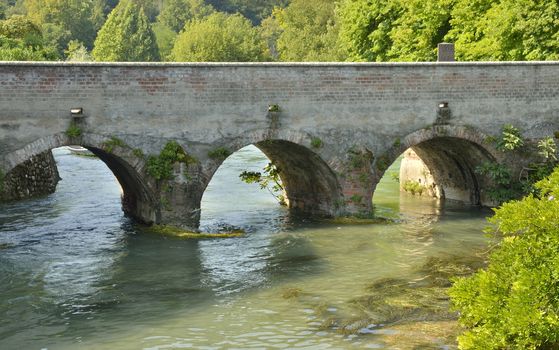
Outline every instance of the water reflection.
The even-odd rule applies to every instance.
[[[204,195],[201,224],[208,230],[232,225],[246,229],[248,234],[241,238],[199,241],[181,240],[158,236],[140,229],[121,214],[119,186],[104,164],[97,160],[72,156],[65,150],[56,150],[56,159],[63,178],[55,195],[31,201],[1,205],[0,210],[0,339],[2,349],[37,348],[68,349],[206,348],[227,349],[235,347],[332,349],[402,347],[407,344],[390,344],[386,337],[393,334],[410,339],[410,330],[386,324],[363,324],[376,313],[398,314],[393,302],[411,302],[406,293],[387,285],[375,291],[378,301],[371,302],[371,288],[388,279],[403,281],[406,286],[419,285],[434,272],[426,267],[442,269],[448,259],[458,261],[485,246],[485,239],[480,232],[486,212],[458,206],[440,206],[433,201],[401,196],[389,188],[395,184],[379,187],[375,200],[377,210],[400,220],[397,224],[355,226],[341,226],[303,220],[292,216],[257,186],[241,183],[237,175],[244,170],[259,170],[268,160],[249,147],[233,155],[220,169]],[[448,340],[434,341],[428,344],[449,345]],[[369,301],[359,305],[356,300]]]

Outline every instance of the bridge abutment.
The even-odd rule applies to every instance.
[[[55,160],[50,150],[49,150],[33,156],[21,164],[20,164],[6,174],[0,174],[0,201],[8,201],[21,200],[50,194],[54,192],[60,179]]]

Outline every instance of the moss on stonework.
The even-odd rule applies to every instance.
[[[317,149],[321,148],[323,145],[323,143],[321,139],[317,137],[313,137],[311,140],[311,147]]]
[[[71,138],[76,138],[82,135],[82,131],[81,129],[76,123],[72,122],[69,126],[65,133],[66,133],[67,136]]]
[[[390,164],[389,165],[389,160],[387,156],[383,155],[377,159],[376,165],[377,169],[383,172],[383,171],[387,170]]]
[[[149,156],[147,160],[147,173],[158,180],[169,180],[173,179],[173,165],[177,163],[182,163],[188,166],[197,162],[195,158],[185,152],[178,142],[174,141],[169,141],[157,156],[153,155]]]
[[[142,158],[142,160],[145,156],[142,150],[138,148],[137,148],[133,150],[133,154],[138,158]]]
[[[242,230],[236,230],[231,232],[219,233],[202,233],[190,231],[178,227],[167,225],[155,225],[148,228],[147,227],[147,231],[161,235],[182,239],[205,239],[228,238],[232,238],[241,237],[246,233]]]
[[[227,158],[231,153],[229,150],[223,147],[219,147],[215,149],[209,152],[208,151],[208,155],[211,159],[218,160],[223,160]]]
[[[2,169],[0,169],[0,200],[4,191],[5,181],[5,175]]]
[[[128,146],[124,141],[118,138],[113,136],[108,140],[104,142],[103,141],[102,148],[107,152],[111,153],[113,152],[115,147],[123,147],[121,148],[128,147]]]
[[[358,169],[362,168],[370,163],[373,159],[373,155],[370,151],[366,150],[360,150],[354,147],[352,147],[348,152],[349,157],[349,161],[353,169]]]

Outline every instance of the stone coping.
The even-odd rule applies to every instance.
[[[480,61],[472,62],[468,61],[446,62],[183,62],[87,62],[42,61],[0,61],[0,67],[5,66],[49,67],[151,67],[155,68],[222,67],[253,67],[257,68],[276,67],[295,67],[299,68],[320,67],[427,67],[450,66],[464,66],[468,67],[489,66],[559,66],[559,61],[506,61],[501,62],[493,61]]]

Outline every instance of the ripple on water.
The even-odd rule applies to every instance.
[[[291,216],[266,193],[239,181],[238,174],[244,170],[258,171],[268,160],[250,147],[231,156],[219,170],[203,197],[202,225],[205,229],[218,231],[231,225],[245,229],[248,235],[237,239],[196,241],[178,240],[141,233],[122,213],[120,206],[120,188],[100,160],[72,156],[66,150],[55,150],[55,156],[62,178],[56,193],[40,199],[0,205],[0,340],[3,349],[36,348],[63,349],[165,349],[182,348],[215,349],[252,348],[351,349],[404,347],[396,338],[417,346],[453,346],[447,335],[457,332],[449,318],[400,325],[398,321],[411,316],[401,310],[416,310],[411,315],[420,317],[426,306],[440,310],[418,287],[427,287],[436,292],[442,291],[448,275],[465,273],[458,267],[446,274],[438,273],[449,259],[460,261],[461,257],[474,256],[486,243],[481,232],[487,212],[456,206],[441,208],[433,202],[386,193],[374,200],[381,211],[398,217],[402,222],[391,225],[336,226]],[[399,288],[391,288],[388,279],[403,281]],[[401,318],[386,322],[387,316],[399,314]]]

